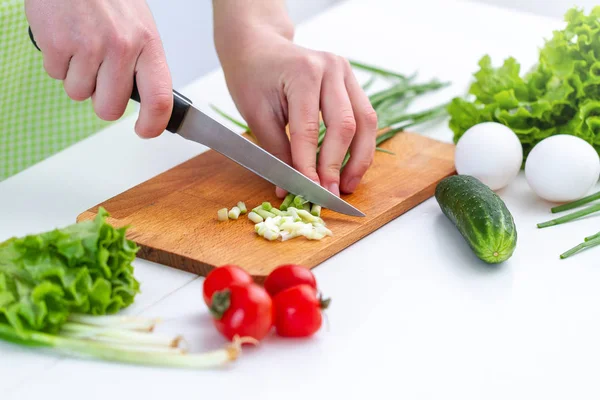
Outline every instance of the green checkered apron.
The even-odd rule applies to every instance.
[[[5,179],[89,136],[110,124],[97,117],[93,110],[91,99],[83,102],[73,101],[66,95],[62,83],[49,77],[44,70],[42,55],[31,42],[28,33],[28,23],[25,17],[23,0],[0,0],[0,181]],[[129,106],[128,113],[133,110]]]

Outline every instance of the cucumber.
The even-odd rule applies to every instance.
[[[498,264],[507,260],[513,255],[517,242],[517,231],[513,217],[503,201],[495,192],[476,178],[466,175],[453,175],[441,181],[437,186],[435,192],[435,197],[443,212],[456,227],[477,257],[489,264]]]

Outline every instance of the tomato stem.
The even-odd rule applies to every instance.
[[[214,292],[212,297],[212,301],[211,305],[209,309],[212,315],[216,319],[221,319],[226,311],[229,309],[231,302],[231,293],[229,289],[225,289],[223,290]]]
[[[330,306],[331,302],[331,298],[324,298],[322,294],[319,294],[319,302],[321,310],[325,310]]]

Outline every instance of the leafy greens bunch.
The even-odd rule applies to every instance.
[[[520,76],[520,64],[513,58],[507,58],[501,67],[495,69],[488,54],[479,61],[479,71],[474,74],[475,80],[469,90],[470,99],[454,98],[447,108],[451,118],[449,124],[454,133],[455,143],[471,127],[479,123],[492,121],[504,124],[515,132],[523,145],[525,161],[532,148],[543,139],[556,134],[571,134],[586,140],[600,152],[600,7],[595,7],[588,16],[578,8],[571,9],[565,14],[566,28],[553,32],[553,37],[539,50],[539,62],[524,76]]]
[[[125,237],[126,228],[115,229],[105,221],[108,214],[103,208],[94,220],[82,222],[40,234],[10,239],[0,245],[0,323],[11,326],[18,336],[28,331],[39,331],[56,334],[72,313],[96,315],[113,314],[133,303],[134,298],[139,291],[139,283],[134,276],[132,263],[139,248]]]
[[[189,354],[181,346],[183,338],[179,336],[161,335],[153,333],[157,320],[131,316],[113,315],[132,304],[141,286],[134,276],[133,262],[139,249],[137,245],[126,238],[126,227],[116,229],[106,221],[108,213],[101,207],[94,220],[80,222],[63,228],[20,238],[14,237],[0,244],[0,339],[24,346],[50,348],[68,355],[134,364],[196,369],[219,367],[236,360],[244,343],[254,343],[250,338],[238,338],[223,348],[201,354]]]

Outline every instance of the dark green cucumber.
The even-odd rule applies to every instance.
[[[466,175],[454,175],[441,181],[436,187],[435,196],[442,211],[455,226],[477,256],[482,260],[491,264],[497,264],[505,261],[513,255],[517,242],[517,231],[513,217],[503,201],[495,192],[476,178]]]

